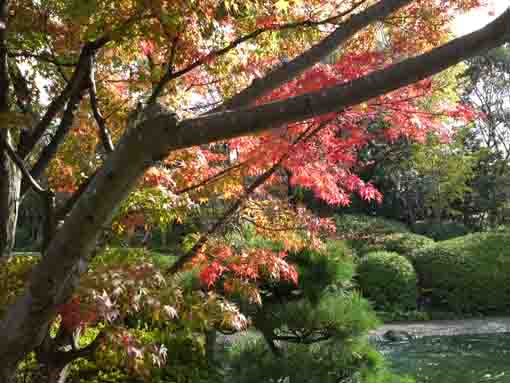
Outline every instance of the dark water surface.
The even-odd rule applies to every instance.
[[[477,335],[463,335],[436,337],[425,337],[405,342],[380,344],[379,348],[391,363],[395,371],[415,378],[417,383],[469,383],[488,382],[495,383],[510,382],[510,333],[499,333],[501,334]]]

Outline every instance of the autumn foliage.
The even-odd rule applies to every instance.
[[[298,193],[311,192],[313,197],[331,206],[349,206],[353,195],[379,204],[385,196],[355,173],[364,166],[357,153],[374,140],[393,142],[403,137],[421,143],[432,135],[447,143],[454,124],[471,120],[475,114],[455,98],[440,97],[444,90],[457,86],[451,76],[438,75],[345,109],[299,122],[267,127],[262,133],[176,150],[165,156],[154,155],[134,190],[109,217],[114,216],[106,228],[95,222],[95,211],[89,211],[83,225],[95,224],[109,234],[103,237],[117,244],[137,233],[170,232],[181,224],[187,231],[177,242],[178,266],[157,267],[143,252],[132,259],[107,252],[93,259],[76,288],[57,309],[58,316],[52,323],[56,336],[46,336],[47,343],[93,329],[100,334],[89,346],[104,357],[149,380],[152,368],[168,364],[174,350],[167,350],[162,339],[143,339],[137,332],[142,326],[191,341],[194,335],[216,330],[236,332],[246,329],[253,319],[241,312],[239,298],[264,309],[263,289],[277,284],[296,291],[301,282],[297,267],[288,256],[306,250],[324,253],[324,241],[334,236],[335,226],[331,218],[314,216],[300,201]],[[27,115],[37,129],[12,127],[21,162],[46,189],[64,194],[64,202],[55,208],[55,216],[64,221],[77,205],[66,205],[77,193],[96,193],[94,178],[111,157],[124,133],[135,134],[140,110],[150,104],[183,119],[230,109],[228,99],[315,45],[356,14],[380,2],[373,0],[263,0],[251,1],[229,0],[93,0],[12,0],[9,11],[9,35],[5,42],[9,64],[20,71],[13,84],[13,113]],[[481,0],[415,1],[360,31],[325,59],[242,107],[263,105],[348,83],[445,43],[450,34],[449,24],[456,14],[484,5]],[[227,236],[248,226],[268,242],[280,241],[281,246],[234,246]],[[29,268],[8,259],[1,267],[17,270],[18,280],[27,281]],[[17,294],[8,293],[2,303],[11,303]],[[21,141],[30,129],[29,145]],[[68,343],[72,353],[80,351]],[[21,194],[31,186],[23,185]],[[108,175],[114,184],[116,175]]]

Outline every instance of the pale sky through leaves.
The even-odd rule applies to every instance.
[[[456,35],[461,36],[474,31],[484,26],[491,21],[504,12],[506,8],[510,7],[510,0],[489,0],[489,6],[484,8],[475,9],[468,13],[458,16],[455,20],[452,27],[453,30]]]

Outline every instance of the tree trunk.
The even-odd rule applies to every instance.
[[[0,153],[0,256],[6,256],[10,254],[13,248],[15,239],[15,235],[18,213],[20,192],[21,174],[19,170],[9,157],[4,149]],[[0,140],[4,140],[8,142],[12,145],[12,138],[8,129],[0,129]]]
[[[38,381],[42,383],[65,383],[68,373],[68,368],[72,359],[65,358],[63,353],[59,352],[57,342],[47,334],[40,346],[35,349],[35,353],[38,364]],[[57,334],[57,338],[61,339],[61,336],[67,332],[61,332],[62,327]],[[65,340],[74,341],[74,339],[67,339]]]
[[[67,379],[68,375],[69,368],[69,364],[63,365],[60,363],[56,362],[54,363],[50,363],[46,365],[41,365],[41,371],[39,377],[39,383],[65,383]]]
[[[217,332],[214,328],[210,330],[206,331],[205,338],[206,336],[206,345],[205,343],[206,354],[207,360],[210,366],[215,366],[216,362],[216,352],[217,336]]]

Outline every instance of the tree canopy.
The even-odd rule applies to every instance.
[[[381,200],[381,195],[371,184],[363,182],[353,171],[357,151],[375,138],[392,141],[404,136],[421,141],[430,131],[443,136],[448,122],[472,119],[472,113],[462,104],[432,98],[443,86],[434,75],[462,61],[501,45],[510,40],[510,9],[481,30],[450,41],[447,25],[453,14],[481,5],[479,0],[421,1],[406,0],[356,1],[176,1],[60,1],[0,0],[0,196],[0,213],[9,218],[0,222],[2,253],[8,247],[16,221],[16,201],[31,188],[41,195],[47,205],[48,232],[42,257],[28,279],[27,286],[0,321],[0,381],[8,382],[21,359],[43,342],[58,311],[73,295],[104,227],[115,217],[136,220],[137,208],[159,197],[163,207],[156,209],[164,224],[180,219],[187,210],[216,195],[227,201],[233,200],[223,216],[168,271],[173,274],[197,258],[209,238],[233,212],[238,212],[256,191],[265,184],[267,196],[278,180],[308,188],[329,204],[348,204],[353,192],[368,200]],[[283,280],[296,280],[295,272],[278,255],[257,253],[259,263],[279,264]],[[212,284],[225,266],[213,261],[203,278]],[[53,190],[74,193],[62,207],[52,206]],[[209,246],[211,258],[223,256],[222,247]],[[310,230],[318,223],[312,219],[303,219]],[[120,205],[134,188],[137,192]]]

